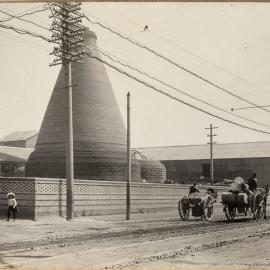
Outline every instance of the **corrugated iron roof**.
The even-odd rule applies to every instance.
[[[210,146],[206,144],[204,145],[192,145],[172,146],[154,147],[136,148],[144,154],[155,160],[194,160],[209,159],[210,153]],[[270,157],[270,141],[262,141],[258,142],[233,143],[223,144],[214,144],[213,149],[213,155],[215,159],[243,158],[251,158],[266,157]]]
[[[39,131],[37,130],[30,130],[26,131],[16,131],[9,134],[0,140],[1,141],[17,141],[26,140],[38,134]]]
[[[12,161],[21,162],[25,162],[28,160],[29,156],[33,151],[35,149],[29,148],[20,148],[16,147],[0,146],[0,161]]]

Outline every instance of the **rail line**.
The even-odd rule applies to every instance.
[[[185,241],[193,238],[198,239],[209,238],[208,235],[223,236],[233,231],[238,233],[240,232],[245,234],[235,237],[230,237],[224,240],[220,239],[221,241],[229,243],[250,237],[250,233],[248,231],[254,232],[254,236],[263,235],[269,235],[270,233],[268,222],[261,223],[257,222],[252,223],[246,223],[245,226],[231,226],[224,228],[223,226],[215,225],[216,228],[223,227],[223,228],[206,232],[207,231],[201,231],[196,234],[191,234],[169,237],[162,239],[146,239],[141,242],[132,242],[132,239],[129,239],[130,243],[123,244],[123,240],[127,241],[127,239],[122,239],[122,241],[107,243],[107,247],[98,247],[88,250],[88,245],[93,246],[93,243],[89,243],[84,247],[81,247],[82,251],[78,252],[75,252],[76,257],[85,255],[90,256],[95,256],[106,253],[110,254],[115,252],[117,250],[139,249],[147,246],[152,247],[158,244],[158,246],[173,242],[182,241],[181,243],[185,243]],[[55,259],[64,263],[66,258],[70,258],[70,256],[74,256],[74,251],[70,252],[66,252],[63,254],[57,254],[57,247],[50,247],[56,249],[55,255],[49,255],[45,258],[40,258],[28,260],[24,260],[17,262],[8,263],[0,265],[0,268],[4,268],[21,265],[29,265],[35,263],[42,265],[42,263],[49,263]],[[172,256],[176,254],[181,254],[185,249],[185,247],[170,250],[159,254],[157,258],[161,258],[163,253],[167,256]],[[198,249],[203,245],[208,248],[215,245],[216,242],[210,242],[205,246],[204,241],[198,245],[193,246]],[[145,262],[153,257],[153,253],[146,256],[142,256],[138,261]],[[9,250],[7,253],[10,258],[15,251],[14,257],[15,259],[18,254],[16,250]],[[39,250],[38,252],[43,255],[50,254],[49,250]],[[113,265],[120,263],[116,260],[106,266]],[[5,253],[0,254],[0,258],[5,258]],[[21,252],[19,257],[23,257],[23,252]],[[27,256],[29,250],[24,252]],[[96,266],[100,266],[105,265],[101,263]],[[256,233],[256,227],[260,231]],[[134,257],[133,259],[127,261],[135,261]],[[115,238],[115,240],[120,240],[119,238]],[[142,238],[147,238],[147,235]],[[62,248],[61,252],[63,252]]]

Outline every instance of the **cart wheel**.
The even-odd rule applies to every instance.
[[[181,201],[181,199],[178,203],[178,211],[181,219],[185,221],[188,220],[189,216],[189,214],[190,208],[188,207],[183,207],[183,205]]]
[[[260,194],[256,194],[254,197],[254,205],[253,218],[254,220],[258,220],[263,219],[264,215],[264,199],[262,195]]]
[[[257,207],[256,207],[255,211],[254,209],[253,218],[254,220],[258,220],[263,219],[264,216],[263,207],[261,206]]]
[[[266,214],[267,202],[267,198],[264,198],[263,209],[263,211],[264,219],[268,218],[266,216]]]
[[[213,214],[213,205],[209,206],[204,206],[204,216],[207,221],[208,221],[212,220]]]
[[[225,206],[225,209],[224,209],[226,217],[228,221],[233,221],[235,217],[236,209],[236,207],[229,206]]]

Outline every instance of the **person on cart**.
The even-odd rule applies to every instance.
[[[257,191],[257,184],[256,173],[254,173],[251,178],[248,179],[247,183],[249,187],[249,190],[254,193]]]
[[[215,190],[212,188],[208,188],[206,193],[213,196],[215,195]]]
[[[198,193],[200,193],[200,190],[196,187],[197,185],[196,181],[195,183],[192,183],[194,184],[190,187],[189,194]]]
[[[196,181],[191,187],[190,187],[188,196],[191,197],[196,197],[200,196],[200,190],[196,187],[197,185]]]
[[[257,191],[257,184],[256,173],[254,173],[251,178],[248,179],[247,182],[249,190],[249,202],[251,211],[253,212],[254,208],[254,198],[255,194]]]

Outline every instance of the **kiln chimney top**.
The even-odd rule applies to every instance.
[[[96,36],[95,32],[91,31],[87,26],[84,32],[84,39],[94,38],[96,41],[97,38],[97,34]]]

